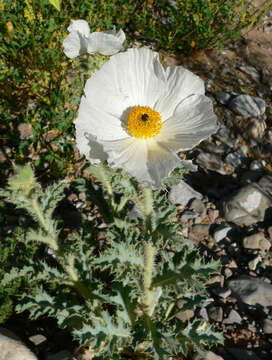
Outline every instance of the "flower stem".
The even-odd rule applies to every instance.
[[[144,310],[150,317],[152,314],[152,304],[154,295],[154,291],[149,289],[151,288],[152,278],[154,270],[154,263],[156,252],[155,248],[149,238],[152,237],[151,219],[153,203],[153,196],[151,188],[144,188],[143,191],[144,200],[143,202],[145,219],[144,250],[144,260],[143,287],[144,293],[143,300]]]
[[[64,270],[71,280],[74,286],[82,297],[86,299],[89,299],[91,295],[89,289],[85,286],[83,282],[78,279],[77,273],[74,264],[75,260],[74,256],[68,256],[66,265],[64,259],[64,254],[62,250],[59,246],[56,236],[51,230],[50,223],[50,219],[45,218],[41,209],[37,198],[32,199],[32,207],[36,214],[40,225],[48,236],[48,240],[46,242],[50,247],[57,254],[59,262]]]
[[[154,291],[150,289],[152,281],[152,277],[154,268],[154,262],[156,251],[151,242],[149,242],[144,245],[144,285],[144,294],[143,303],[145,312],[150,316],[152,315],[152,304],[154,295]]]
[[[115,210],[115,204],[114,199],[113,190],[110,183],[106,177],[103,166],[103,164],[99,164],[97,167],[99,170],[100,179],[106,188],[109,198],[110,206],[113,213]]]

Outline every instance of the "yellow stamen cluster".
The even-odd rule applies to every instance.
[[[129,114],[127,120],[127,124],[130,135],[136,138],[143,139],[147,139],[155,137],[160,133],[162,127],[162,123],[160,114],[156,111],[146,106],[140,107],[134,107]]]

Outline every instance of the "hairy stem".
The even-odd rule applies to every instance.
[[[149,242],[144,245],[144,275],[143,279],[144,295],[143,302],[145,311],[150,317],[152,314],[152,304],[154,295],[154,291],[149,289],[151,286],[154,267],[154,261],[156,252],[151,242]]]
[[[104,172],[103,165],[104,164],[100,164],[96,167],[99,169],[100,177],[100,179],[106,188],[109,197],[110,205],[113,212],[115,208],[114,196],[113,195],[113,190],[110,183],[107,179]]]
[[[50,219],[45,218],[41,209],[37,198],[32,200],[32,206],[38,218],[40,225],[44,230],[48,236],[47,237],[48,240],[46,242],[55,252],[58,255],[60,264],[61,264],[64,270],[70,278],[74,286],[82,297],[89,300],[90,295],[90,291],[86,287],[78,278],[74,263],[76,259],[72,256],[68,256],[68,264],[66,265],[64,261],[64,254],[61,248],[59,247],[56,235],[51,231],[50,223]]]

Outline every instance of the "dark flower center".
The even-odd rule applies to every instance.
[[[149,115],[145,113],[145,115],[144,113],[141,117],[141,120],[145,122],[146,121],[147,121],[149,116],[147,116]]]

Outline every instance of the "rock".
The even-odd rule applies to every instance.
[[[231,269],[227,268],[225,268],[224,272],[226,280],[227,279],[233,275],[233,271],[232,273]]]
[[[216,242],[218,242],[222,240],[227,237],[229,237],[231,233],[233,230],[233,226],[232,226],[228,224],[222,224],[218,226],[214,229],[213,237]]]
[[[261,360],[256,354],[251,351],[245,350],[241,350],[237,348],[227,348],[227,351],[231,353],[234,357],[235,360]]]
[[[176,315],[176,319],[177,318],[182,321],[187,321],[194,317],[194,311],[192,310],[182,310]],[[183,307],[186,303],[187,302],[183,300],[179,300],[177,303],[177,305],[178,309],[182,309]]]
[[[206,354],[205,360],[224,360],[222,357],[210,351],[209,350]]]
[[[245,186],[240,189],[232,196],[226,201],[223,201],[222,206],[223,217],[228,221],[243,225],[250,225],[262,221],[271,219],[272,198],[265,192],[262,189],[257,183],[253,183]]]
[[[272,196],[272,176],[270,175],[265,175],[259,180],[258,184],[262,189],[270,195]]]
[[[196,162],[201,166],[206,169],[217,172],[222,175],[231,174],[233,170],[232,168],[228,167],[226,167],[222,160],[220,156],[214,154],[201,152],[197,157]]]
[[[229,101],[231,102],[227,103],[231,110],[232,110],[238,114],[243,116],[247,118],[248,117],[257,117],[263,115],[266,109],[266,104],[264,100],[260,98],[256,97],[253,97],[249,95],[239,95]]]
[[[250,277],[243,274],[241,277],[235,280],[231,280],[228,285],[232,292],[237,296],[240,301],[249,305],[253,305],[254,306],[258,304],[265,307],[267,306],[271,306],[272,300],[272,285],[257,278]]]
[[[202,318],[206,321],[208,322],[209,320],[209,318],[207,310],[205,307],[202,307],[200,310],[199,314],[201,317]]]
[[[272,241],[272,226],[269,226],[267,230],[270,238]]]
[[[240,70],[249,75],[255,80],[260,80],[260,75],[259,71],[255,68],[251,66],[240,66],[239,69]]]
[[[207,310],[209,318],[209,319],[213,320],[217,322],[221,322],[223,319],[223,311],[222,307],[218,306],[215,306],[213,305],[209,307],[208,306]]]
[[[238,312],[232,309],[227,318],[223,320],[223,324],[231,324],[236,323],[241,324],[242,320],[242,319]]]
[[[193,210],[195,212],[200,215],[202,215],[206,213],[206,209],[204,204],[203,203],[200,199],[194,199],[190,204],[189,208]]]
[[[182,221],[191,219],[195,219],[198,215],[193,211],[189,210],[185,210],[181,215],[180,218]]]
[[[194,311],[190,310],[184,310],[186,311],[182,311],[177,314],[176,317],[177,318],[183,322],[187,321],[194,317]]]
[[[2,334],[1,332],[0,334],[0,360],[38,360],[36,356],[21,342],[10,337]]]
[[[189,234],[189,237],[193,240],[197,242],[199,242],[209,237],[209,233],[210,225],[208,224],[195,224],[192,226],[192,230]]]
[[[35,345],[37,346],[45,342],[48,339],[43,335],[41,334],[37,334],[29,337],[29,341],[30,341]]]
[[[221,141],[225,141],[229,140],[230,136],[231,136],[231,132],[230,129],[225,126],[226,125],[220,124],[219,128],[217,132],[214,136]]]
[[[253,119],[249,124],[246,131],[249,135],[255,139],[259,140],[263,137],[266,127],[266,123],[260,119]]]
[[[185,182],[181,182],[181,183],[175,186],[173,186],[169,193],[168,198],[171,203],[176,205],[178,204],[186,206],[190,200],[195,199],[202,199],[203,195],[195,190]]]
[[[259,255],[253,259],[252,260],[248,262],[248,266],[250,270],[255,271],[260,261],[262,261],[262,257]]]
[[[224,155],[228,150],[229,152],[229,146],[224,143],[218,143],[217,141],[217,144],[209,143],[205,143],[205,145],[203,144],[205,146],[204,148],[205,152],[217,154],[215,155]]]
[[[215,209],[210,209],[208,211],[208,215],[209,219],[213,224],[215,221],[219,216],[219,210]]]
[[[217,91],[215,95],[216,96],[216,100],[221,104],[223,105],[227,105],[230,100],[232,97],[233,96],[229,93],[228,93],[221,91]]]
[[[206,353],[206,354],[204,358],[201,355],[197,354],[193,356],[193,360],[225,360],[222,357],[210,351],[209,351],[207,352]]]
[[[250,164],[250,170],[256,171],[260,171],[264,169],[266,166],[266,162],[264,160],[260,160],[260,159],[258,160],[253,160]]]
[[[258,233],[251,235],[244,238],[243,241],[243,247],[247,249],[259,249],[263,251],[266,251],[270,249],[271,245],[271,243],[266,239],[265,239],[263,234],[261,233]]]
[[[246,154],[242,149],[238,149],[237,151],[229,153],[225,158],[225,162],[226,162],[236,170],[237,170],[244,164],[245,164],[247,159]]]
[[[264,318],[263,325],[263,330],[265,334],[272,334],[272,319],[270,319],[266,318],[265,320]]]
[[[220,287],[216,287],[212,289],[212,293],[213,293],[218,296],[224,299],[225,299],[231,295],[231,290],[229,289],[224,288]]]

